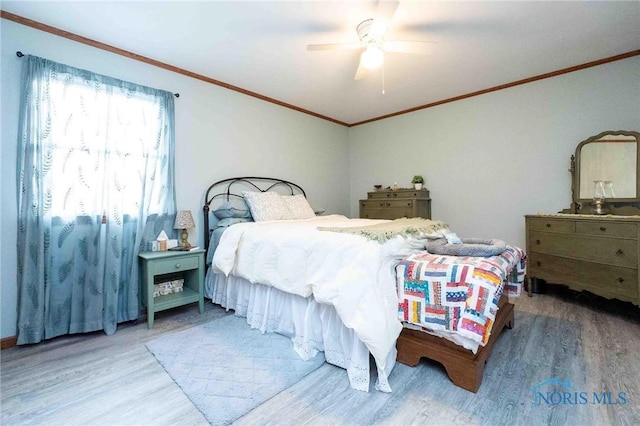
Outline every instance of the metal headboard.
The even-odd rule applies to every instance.
[[[208,250],[210,240],[209,215],[211,203],[216,199],[222,198],[225,202],[236,198],[243,199],[242,194],[233,192],[232,188],[235,183],[239,191],[250,189],[254,189],[261,192],[266,192],[280,188],[286,188],[288,192],[290,191],[292,195],[301,194],[306,197],[305,191],[298,185],[288,181],[276,178],[262,177],[235,177],[218,181],[209,186],[205,194],[205,202],[203,207],[204,219],[204,249]]]

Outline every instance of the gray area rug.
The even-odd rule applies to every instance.
[[[229,315],[205,324],[158,338],[146,344],[146,346],[186,395],[213,425],[224,425],[230,423],[285,389],[325,363],[323,353],[318,353],[314,359],[305,362],[296,354],[289,338],[273,333],[262,334],[248,325],[245,318]]]

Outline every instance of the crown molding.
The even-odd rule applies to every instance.
[[[497,86],[431,103],[407,109],[393,113],[350,124],[349,127],[352,127],[409,113],[420,110],[485,94],[549,78],[555,77],[560,75],[574,72],[612,62],[621,60],[640,55],[640,50],[633,51],[594,61],[527,78]]]
[[[5,19],[74,41],[145,63],[160,68],[202,81],[274,104],[335,123],[344,126],[348,126],[348,123],[298,107],[294,105],[241,88],[194,72],[141,55],[113,46],[85,37],[8,12],[0,9],[0,17]]]
[[[438,101],[353,123],[348,123],[269,97],[199,74],[116,47],[29,19],[24,17],[0,10],[0,18],[5,19],[68,39],[123,56],[157,67],[221,87],[277,105],[348,127],[353,127],[449,103],[541,80],[629,58],[640,55],[640,49],[602,59],[527,78]]]

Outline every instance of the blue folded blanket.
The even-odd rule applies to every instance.
[[[461,239],[461,243],[450,243],[445,237],[428,242],[425,249],[430,253],[434,254],[460,256],[486,257],[498,255],[506,250],[506,244],[503,240],[492,239],[488,240],[484,239],[473,238]]]

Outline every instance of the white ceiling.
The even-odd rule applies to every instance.
[[[640,1],[566,2],[518,1],[508,2],[442,2],[401,0],[386,39],[436,41],[429,56],[386,53],[384,72],[385,95],[381,94],[383,80],[381,71],[374,71],[365,80],[353,81],[359,58],[357,51],[306,51],[306,44],[350,42],[358,41],[355,27],[362,21],[374,16],[377,1],[198,1],[119,1],[2,1],[0,6],[3,10],[178,67],[350,124],[465,94],[640,49]]]

